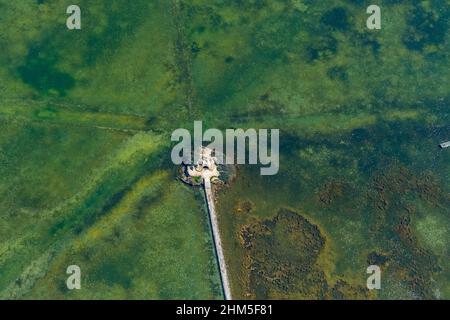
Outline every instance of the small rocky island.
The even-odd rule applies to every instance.
[[[206,147],[200,147],[196,152],[200,155],[197,163],[193,164],[189,163],[189,161],[184,161],[179,170],[179,176],[180,180],[189,185],[194,186],[201,186],[208,180],[214,184],[222,184],[229,179],[230,173],[234,170],[229,166],[219,164],[215,155],[215,151]]]

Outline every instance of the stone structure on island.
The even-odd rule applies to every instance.
[[[205,147],[201,147],[196,151],[199,156],[199,160],[194,165],[184,160],[181,170],[181,180],[186,183],[190,185],[197,186],[204,185],[204,181],[208,180],[213,183],[217,183],[220,182],[219,178],[220,174],[219,169],[217,163],[217,158],[213,155],[214,151]]]

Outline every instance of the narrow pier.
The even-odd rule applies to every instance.
[[[215,211],[214,196],[212,190],[210,177],[204,177],[203,181],[204,183],[204,188],[206,197],[210,221],[214,240],[215,248],[219,265],[219,271],[220,271],[225,300],[232,300],[231,291],[223,250],[222,245],[220,234],[218,226],[216,210]]]
[[[449,148],[450,146],[450,141],[448,141],[440,144],[440,148],[444,149],[445,148]]]
[[[192,185],[199,185],[200,180],[203,183],[207,204],[208,213],[212,232],[216,256],[217,258],[223,292],[225,300],[232,300],[230,285],[223,250],[214,200],[214,196],[211,182],[218,178],[220,175],[217,165],[217,158],[212,154],[213,150],[202,146],[194,152],[198,159],[194,165],[190,164],[190,162],[183,162],[183,172],[182,181]]]

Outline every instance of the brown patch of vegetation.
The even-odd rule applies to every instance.
[[[318,193],[318,196],[321,202],[326,205],[329,205],[336,199],[343,196],[344,192],[345,184],[341,182],[337,181],[328,181],[324,186]]]
[[[448,197],[440,188],[435,177],[430,172],[426,172],[419,176],[414,175],[411,171],[402,166],[393,166],[386,171],[373,177],[372,189],[369,193],[369,199],[373,206],[375,217],[371,230],[373,237],[386,233],[392,235],[386,249],[386,253],[382,259],[376,252],[367,258],[378,265],[385,260],[389,262],[390,272],[395,273],[397,278],[409,287],[411,293],[417,297],[429,299],[434,298],[430,285],[433,273],[439,270],[437,258],[420,244],[411,227],[411,219],[416,212],[414,205],[408,202],[410,198],[424,200],[426,204],[433,207],[440,205],[440,202],[446,202]]]
[[[367,195],[369,202],[374,204],[374,212],[376,216],[374,223],[371,229],[372,233],[378,232],[384,225],[389,212],[405,211],[409,214],[414,213],[414,209],[404,201],[406,195],[412,195],[416,198],[422,199],[428,202],[431,206],[436,206],[440,203],[449,203],[449,196],[442,191],[438,184],[437,179],[431,172],[425,172],[420,176],[416,176],[410,170],[403,166],[393,166],[385,172],[379,173],[373,178],[371,187]]]
[[[246,297],[265,299],[291,297],[299,298],[322,299],[336,295],[345,296],[359,296],[364,289],[351,287],[341,280],[336,287],[330,287],[327,282],[323,268],[318,261],[318,259],[324,248],[326,240],[319,228],[297,213],[282,208],[274,218],[256,222],[242,228],[240,234],[240,241],[245,251],[243,266],[246,271]]]
[[[341,279],[339,279],[335,284],[327,293],[325,298],[328,299],[338,300],[361,299],[366,299],[369,297],[367,289],[363,287],[359,286],[354,286]]]

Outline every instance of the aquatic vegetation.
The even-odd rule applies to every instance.
[[[367,297],[367,293],[362,287],[358,288],[349,286],[345,281],[340,280],[333,286],[327,283],[326,277],[318,257],[324,250],[326,239],[316,225],[312,224],[299,214],[282,208],[272,220],[266,220],[243,227],[240,233],[241,242],[246,251],[243,264],[248,275],[245,298],[254,297],[265,299],[284,298],[304,298],[315,299],[352,297]]]
[[[0,298],[144,299],[172,298],[215,299],[223,297],[202,194],[176,181],[177,169],[170,162],[170,132],[177,128],[191,128],[194,119],[214,128],[280,128],[280,173],[272,177],[260,177],[258,167],[238,166],[217,194],[219,217],[234,297],[240,298],[385,299],[450,297],[449,202],[450,154],[436,145],[449,139],[449,59],[448,6],[445,0],[416,1],[382,1],[382,30],[366,30],[366,2],[359,0],[259,0],[239,1],[199,0],[77,1],[83,9],[83,32],[66,32],[64,14],[67,1],[0,1],[0,110]],[[80,263],[85,291],[70,291],[65,287],[67,265]],[[367,292],[365,285],[367,264],[379,264],[383,275],[383,290]]]
[[[35,48],[31,48],[25,63],[24,65],[19,67],[18,71],[23,81],[43,93],[47,93],[51,90],[57,91],[60,95],[64,95],[66,91],[74,86],[74,79],[68,74],[57,70],[55,66],[57,59],[56,57],[46,56],[46,52],[42,50],[42,48],[37,47]]]
[[[443,43],[449,28],[449,23],[450,9],[441,1],[435,1],[435,7],[431,7],[423,3],[419,3],[412,8],[408,19],[408,24],[409,26],[403,38],[403,40],[408,49],[422,51],[426,46],[435,45],[439,45]]]

